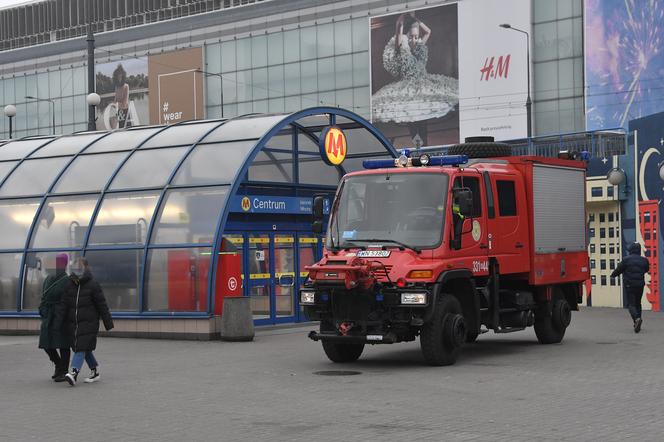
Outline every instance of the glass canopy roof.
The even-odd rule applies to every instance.
[[[248,115],[226,120],[193,121],[166,126],[138,127],[108,132],[89,132],[57,137],[34,137],[0,143],[0,222],[4,229],[0,237],[0,311],[25,311],[34,313],[41,288],[33,280],[51,263],[56,253],[69,253],[70,257],[85,256],[92,262],[102,255],[104,265],[133,262],[133,276],[116,288],[133,300],[111,303],[112,309],[136,313],[173,310],[152,306],[146,299],[150,292],[149,281],[158,280],[155,259],[162,255],[151,249],[194,250],[199,254],[211,254],[215,263],[229,210],[227,203],[240,187],[253,184],[289,186],[294,189],[310,186],[335,186],[343,174],[361,167],[361,158],[396,156],[394,148],[377,130],[362,118],[348,111],[334,108],[312,108],[292,114],[270,115]],[[323,162],[318,149],[318,136],[329,124],[337,124],[343,129],[348,141],[347,161],[338,167],[332,167]],[[209,301],[200,313],[209,313],[212,307]],[[209,300],[213,299],[213,288],[208,288]]]

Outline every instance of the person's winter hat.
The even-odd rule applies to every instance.
[[[68,255],[65,253],[60,253],[56,255],[56,268],[65,268],[67,265],[69,261],[68,259]]]
[[[639,243],[632,243],[628,248],[628,252],[631,254],[639,254],[640,256],[641,251],[641,247]]]

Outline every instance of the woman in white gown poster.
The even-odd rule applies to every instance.
[[[459,116],[457,5],[453,4],[411,12],[371,18],[372,97],[372,121],[398,146],[429,145],[455,143],[459,138]]]

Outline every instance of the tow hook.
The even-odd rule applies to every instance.
[[[339,325],[339,329],[340,333],[344,336],[347,336],[348,332],[353,328],[354,324],[351,322],[344,322]]]

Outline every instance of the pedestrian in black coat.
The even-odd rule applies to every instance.
[[[41,320],[39,342],[39,347],[45,351],[55,366],[55,372],[51,378],[57,382],[65,381],[65,376],[68,371],[71,345],[64,323],[66,311],[63,299],[64,289],[69,279],[66,270],[69,257],[65,254],[57,254],[56,259],[55,271],[45,279],[43,286],[39,312]]]
[[[103,322],[107,331],[113,328],[113,320],[101,287],[93,277],[86,259],[79,258],[81,276],[72,273],[66,286],[64,298],[67,311],[67,330],[71,340],[74,353],[71,365],[71,372],[66,375],[66,380],[73,386],[82,367],[84,358],[91,371],[91,376],[85,379],[86,382],[95,382],[100,379],[98,364],[93,353],[96,348],[100,318]]]
[[[642,310],[641,301],[645,284],[645,274],[649,272],[650,267],[649,262],[646,258],[641,256],[641,246],[637,243],[633,243],[628,247],[629,255],[622,260],[611,274],[611,279],[623,274],[623,286],[625,289],[629,312],[634,322],[634,329],[635,333],[639,333],[642,325]]]

